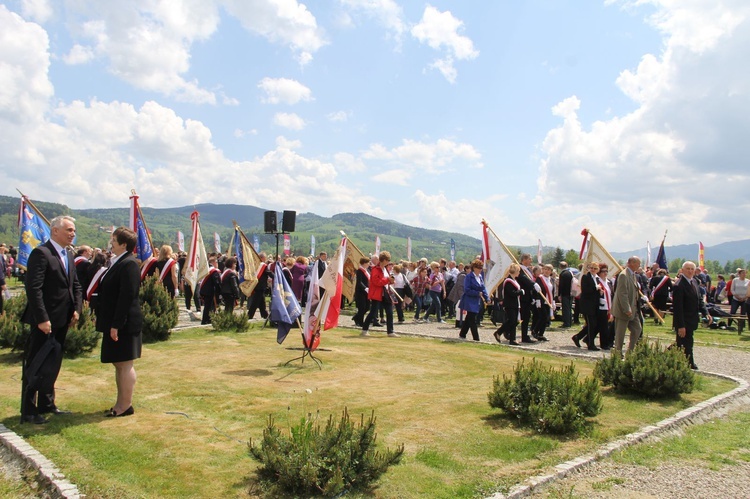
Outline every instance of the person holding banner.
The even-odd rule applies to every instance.
[[[398,337],[393,328],[393,304],[385,288],[394,283],[394,278],[390,276],[387,268],[390,264],[391,256],[388,251],[382,251],[379,255],[379,264],[372,268],[370,276],[368,297],[371,301],[371,309],[363,325],[361,336],[369,336],[369,326],[376,321],[382,307],[385,311],[388,337]]]
[[[473,341],[480,341],[478,330],[478,316],[483,303],[489,303],[489,295],[485,286],[483,278],[481,274],[484,264],[478,258],[471,263],[471,272],[466,274],[463,283],[464,289],[460,299],[459,306],[461,310],[466,312],[466,317],[463,322],[459,335],[460,338],[465,339],[469,330],[471,330]]]

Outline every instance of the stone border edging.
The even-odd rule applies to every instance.
[[[14,432],[0,423],[0,443],[10,451],[23,465],[36,471],[36,480],[52,498],[77,499],[85,497],[78,490],[77,486],[66,479],[63,473],[48,459],[30,445]]]

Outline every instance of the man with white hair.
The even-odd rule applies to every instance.
[[[640,266],[640,258],[633,256],[628,259],[626,269],[618,275],[612,306],[612,313],[615,318],[615,349],[621,356],[626,328],[630,332],[629,351],[635,347],[642,333],[642,326],[639,296],[640,284],[636,273]]]
[[[699,324],[699,313],[706,317],[711,324],[712,320],[702,299],[698,282],[695,278],[696,266],[694,262],[686,261],[682,267],[682,274],[673,287],[673,324],[676,334],[676,344],[679,348],[683,348],[691,368],[698,369],[693,356],[693,335]]]

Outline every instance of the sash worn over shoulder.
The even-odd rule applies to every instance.
[[[164,282],[165,276],[170,275],[171,271],[171,270],[176,263],[175,259],[169,258],[166,262],[159,276],[159,280],[160,282]]]

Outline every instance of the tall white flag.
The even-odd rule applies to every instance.
[[[489,226],[483,219],[483,251],[485,274],[485,286],[491,295],[502,282],[507,275],[509,266],[513,263],[518,263],[515,257],[496,235]]]
[[[195,211],[191,213],[192,227],[192,238],[188,255],[185,265],[185,278],[190,284],[192,289],[195,290],[197,283],[207,275],[209,268],[206,250],[200,229],[199,220],[199,212]]]

